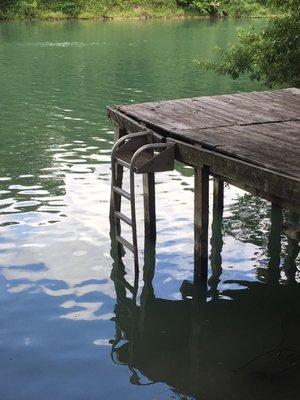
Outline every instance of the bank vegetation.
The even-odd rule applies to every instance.
[[[0,0],[0,19],[10,20],[31,19],[54,19],[77,18],[87,19],[90,18],[165,18],[191,16],[236,17],[261,17],[272,14],[273,11],[269,4],[269,0],[163,0],[54,0]]]

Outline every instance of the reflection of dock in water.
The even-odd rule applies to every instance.
[[[114,361],[128,367],[130,383],[137,385],[146,385],[158,382],[166,383],[181,398],[188,396],[198,399],[252,399],[296,399],[298,391],[297,377],[300,371],[300,312],[299,308],[300,294],[299,285],[295,283],[295,260],[299,250],[297,241],[289,239],[283,268],[286,272],[288,279],[286,285],[279,284],[280,274],[280,249],[276,224],[281,223],[281,215],[273,206],[272,213],[273,226],[270,232],[268,250],[269,259],[266,283],[232,282],[241,284],[249,288],[241,290],[225,290],[219,297],[218,286],[222,272],[221,264],[222,238],[222,217],[217,213],[213,214],[211,248],[211,275],[208,281],[207,299],[203,297],[203,284],[195,278],[194,282],[183,282],[181,288],[182,300],[171,300],[156,298],[152,284],[155,271],[155,241],[146,239],[144,256],[143,281],[139,306],[136,300],[136,295],[125,280],[125,267],[120,259],[115,259],[112,274],[117,296],[115,312],[116,335],[112,343],[112,356]],[[223,300],[224,295],[233,300]],[[117,254],[113,246],[112,255]]]
[[[286,316],[287,304],[291,304],[291,298],[286,298],[283,291],[275,290],[272,296],[267,298],[260,292],[250,295],[246,292],[237,294],[233,302],[220,301],[216,303],[208,303],[197,306],[193,301],[175,301],[159,299],[153,299],[145,305],[131,309],[132,314],[129,313],[129,304],[124,305],[119,298],[116,310],[117,339],[113,348],[113,355],[116,360],[130,368],[130,379],[132,384],[144,384],[148,382],[164,382],[178,393],[196,398],[217,399],[266,399],[274,391],[272,398],[279,399],[285,398],[296,399],[298,391],[297,377],[299,373],[300,351],[298,340],[299,334],[299,312],[295,321],[292,308],[290,317]],[[117,341],[122,337],[126,342],[120,345]],[[248,391],[249,396],[243,394]]]

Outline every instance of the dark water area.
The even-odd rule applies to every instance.
[[[155,399],[244,400],[277,399],[294,400],[299,397],[300,348],[299,271],[298,243],[281,235],[280,249],[279,232],[280,211],[268,203],[232,186],[225,186],[225,204],[222,234],[213,228],[207,302],[197,301],[196,288],[182,283],[193,278],[193,170],[177,163],[175,171],[157,174],[157,239],[156,250],[149,243],[143,251],[142,187],[138,180],[137,205],[140,263],[144,268],[140,280],[139,296],[136,303],[121,283],[123,274],[112,259],[109,222],[110,176],[110,153],[113,142],[113,128],[106,116],[106,105],[140,102],[264,89],[263,84],[250,82],[246,76],[236,82],[196,68],[191,61],[198,57],[211,57],[216,45],[223,46],[236,41],[236,27],[263,26],[264,20],[178,20],[174,21],[140,21],[9,23],[0,24],[0,374],[0,400],[7,400],[100,400],[104,399],[145,400]],[[132,256],[127,254],[124,261],[129,283],[134,277]],[[271,231],[270,216],[275,223]]]

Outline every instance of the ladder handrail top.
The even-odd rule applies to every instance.
[[[135,167],[135,161],[142,152],[147,150],[149,149],[166,148],[173,144],[167,143],[153,143],[151,144],[147,144],[140,147],[133,155],[131,161],[130,165],[131,164],[130,168],[132,171]]]
[[[112,151],[112,157],[113,157],[120,146],[122,144],[127,140],[131,139],[132,138],[144,136],[148,135],[151,132],[148,130],[147,130],[139,132],[130,134],[123,136],[116,141],[113,146]]]

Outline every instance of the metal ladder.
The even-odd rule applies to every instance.
[[[114,234],[119,255],[124,254],[124,247],[133,252],[134,258],[134,267],[136,276],[138,276],[139,269],[137,235],[135,197],[135,174],[142,174],[167,171],[174,169],[175,150],[175,144],[170,142],[164,142],[162,137],[148,130],[126,135],[117,140],[113,146],[111,158],[112,182],[111,202],[113,223],[115,229]],[[118,185],[118,180],[117,173],[123,174],[124,167],[129,169],[130,175],[130,192],[123,190],[122,185]],[[121,220],[132,228],[132,244],[121,235]],[[122,198],[129,200],[131,208],[131,218],[121,212],[121,208]]]

